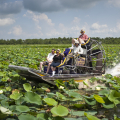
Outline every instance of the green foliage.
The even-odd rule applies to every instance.
[[[61,80],[56,80],[55,83],[59,89],[51,89],[50,85],[43,83],[36,84],[29,81],[29,80],[22,77],[16,72],[7,68],[9,64],[39,69],[40,62],[46,60],[46,57],[52,48],[60,48],[62,52],[64,48],[70,47],[70,44],[55,45],[48,45],[50,46],[46,45],[4,45],[0,46],[1,50],[0,55],[0,91],[1,89],[0,96],[0,119],[2,120],[6,119],[7,120],[17,120],[15,119],[24,120],[73,120],[77,118],[82,120],[85,119],[96,119],[95,117],[97,113],[98,107],[101,109],[115,109],[117,112],[117,107],[120,103],[120,77],[113,76],[109,74],[105,75],[101,78],[94,77],[89,80],[93,85],[95,81],[101,81],[110,85],[109,87],[101,87],[101,91],[84,91],[83,93],[77,89],[79,84],[72,79],[68,80],[68,82],[64,82]],[[120,49],[119,45],[105,45],[106,59],[106,66],[109,67],[115,66],[116,64],[120,62]],[[25,44],[32,44],[33,40],[25,40]],[[40,42],[50,42],[47,38],[46,40]],[[53,41],[55,44],[59,42],[57,42],[55,38]],[[13,39],[10,44],[16,43]],[[64,43],[68,41],[64,38],[65,41],[60,41]],[[50,89],[49,93],[45,90]],[[115,116],[119,114],[114,112]],[[71,42],[71,38],[68,43]],[[88,115],[84,115],[85,112]],[[98,102],[100,104],[95,104]],[[117,117],[114,119],[118,119]],[[108,116],[103,115],[106,117]]]
[[[42,104],[41,97],[41,96],[35,93],[31,92],[26,92],[25,95],[25,101],[27,101],[27,102],[36,104],[41,105]]]
[[[26,112],[30,111],[29,107],[22,105],[18,106],[16,106],[16,110],[20,112]]]
[[[99,119],[94,116],[90,115],[86,113],[83,114],[89,119],[87,120],[101,120]]]
[[[22,115],[18,116],[19,120],[37,120],[35,117],[29,114],[20,114]]]
[[[59,116],[67,116],[69,112],[67,108],[63,106],[59,105],[57,106],[56,106],[51,109],[51,113],[54,115]]]
[[[14,92],[10,95],[11,100],[12,99],[17,100],[24,95],[22,95],[22,94],[17,91],[16,91]]]
[[[102,97],[101,97],[98,95],[94,95],[95,100],[100,103],[105,103],[105,102]]]
[[[26,84],[23,84],[24,89],[28,92],[31,91],[32,88],[30,84],[28,83],[24,83]]]
[[[44,101],[50,106],[55,106],[59,103],[54,100],[55,99],[50,98],[46,98],[42,100]]]

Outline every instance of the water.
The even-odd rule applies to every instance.
[[[114,76],[116,76],[120,75],[120,63],[118,64],[114,67],[112,69],[108,69],[106,70],[106,74],[110,74]]]

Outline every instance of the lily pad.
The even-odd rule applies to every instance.
[[[107,97],[103,97],[103,100],[106,102],[102,104],[104,108],[111,109],[109,108],[114,108],[114,103],[110,101]]]
[[[44,101],[50,106],[55,106],[59,103],[57,102],[52,98],[46,98],[42,100]]]
[[[63,100],[67,99],[66,98],[65,96],[58,92],[56,92],[57,97]]]
[[[116,103],[116,105],[120,103],[120,93],[115,90],[113,90],[110,92],[110,96],[109,94],[108,98],[112,103],[113,101],[115,105]]]
[[[17,100],[24,95],[20,94],[22,93],[17,92],[13,92],[10,96],[11,99]]]
[[[21,106],[16,106],[16,110],[20,112],[27,112],[31,110],[26,106],[24,105],[19,105]]]
[[[86,103],[90,105],[95,105],[96,104],[96,100],[92,99],[88,99],[84,98]]]
[[[68,91],[68,95],[71,97],[76,98],[81,98],[82,99],[81,95],[79,93],[70,91],[69,93]]]
[[[94,99],[95,98],[97,102],[101,103],[105,103],[105,102],[102,97],[101,97],[98,95],[94,95]]]
[[[24,83],[26,84],[23,84],[24,89],[28,92],[31,91],[32,88],[30,84],[28,83]]]
[[[18,116],[18,119],[21,120],[37,120],[35,117],[29,114],[20,114],[22,115]]]
[[[44,120],[48,119],[48,115],[45,113],[40,113],[42,114],[37,114],[37,119],[40,120]]]
[[[34,103],[40,105],[42,104],[41,96],[35,93],[31,92],[26,92],[25,95],[25,101],[32,103]]]
[[[51,113],[54,115],[59,116],[67,116],[69,112],[67,108],[63,106],[59,105],[57,106],[56,106],[51,109]]]
[[[13,112],[8,109],[4,107],[0,106],[0,111],[4,114],[13,114],[11,113]]]
[[[82,108],[87,104],[75,104],[73,105],[77,108]]]
[[[86,113],[83,114],[89,119],[87,120],[101,120],[96,117],[91,115],[90,115]]]

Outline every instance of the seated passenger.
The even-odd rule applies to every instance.
[[[50,66],[53,60],[53,57],[56,55],[55,50],[56,49],[52,49],[51,53],[49,53],[47,57],[47,61],[41,62],[40,63],[40,73],[42,69],[43,64],[44,65],[48,65],[47,70],[46,74],[47,72],[48,74],[50,67]]]
[[[81,44],[79,44],[79,43],[76,39],[75,44],[75,46],[73,46],[73,49],[71,53],[67,55],[65,63],[66,65],[67,63],[70,59],[73,55],[73,60],[74,60],[73,64],[75,64],[75,60],[78,55],[79,54],[83,54],[83,49],[81,48]]]
[[[88,39],[88,37],[85,33],[84,35],[85,31],[82,29],[80,32],[81,34],[78,39],[79,43],[82,44],[86,43]],[[74,45],[75,41],[75,39],[72,39],[72,47]]]
[[[51,66],[52,72],[52,76],[56,75],[55,74],[56,66],[59,66],[63,61],[63,57],[60,53],[60,49],[59,48],[56,52],[56,55],[53,57],[53,61],[50,66]]]

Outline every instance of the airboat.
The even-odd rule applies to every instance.
[[[83,82],[83,80],[88,79],[95,76],[100,76],[105,73],[105,62],[106,58],[105,51],[102,45],[102,43],[96,40],[92,39],[89,38],[89,39],[86,43],[81,45],[84,51],[83,54],[78,55],[76,59],[76,63],[74,65],[73,62],[73,58],[70,59],[67,64],[64,64],[66,59],[66,56],[71,53],[72,49],[70,48],[66,48],[63,53],[64,57],[63,58],[63,63],[58,66],[57,67],[55,76],[51,77],[52,72],[50,68],[48,75],[47,73],[46,75],[47,67],[45,64],[44,69],[41,73],[39,70],[37,70],[26,67],[17,66],[13,65],[9,65],[9,68],[16,71],[19,75],[24,77],[29,80],[35,81],[41,83],[47,83],[53,85],[55,85],[55,82],[53,82],[57,79],[59,79],[65,82],[66,81],[70,81],[68,80],[73,79],[77,82]]]

